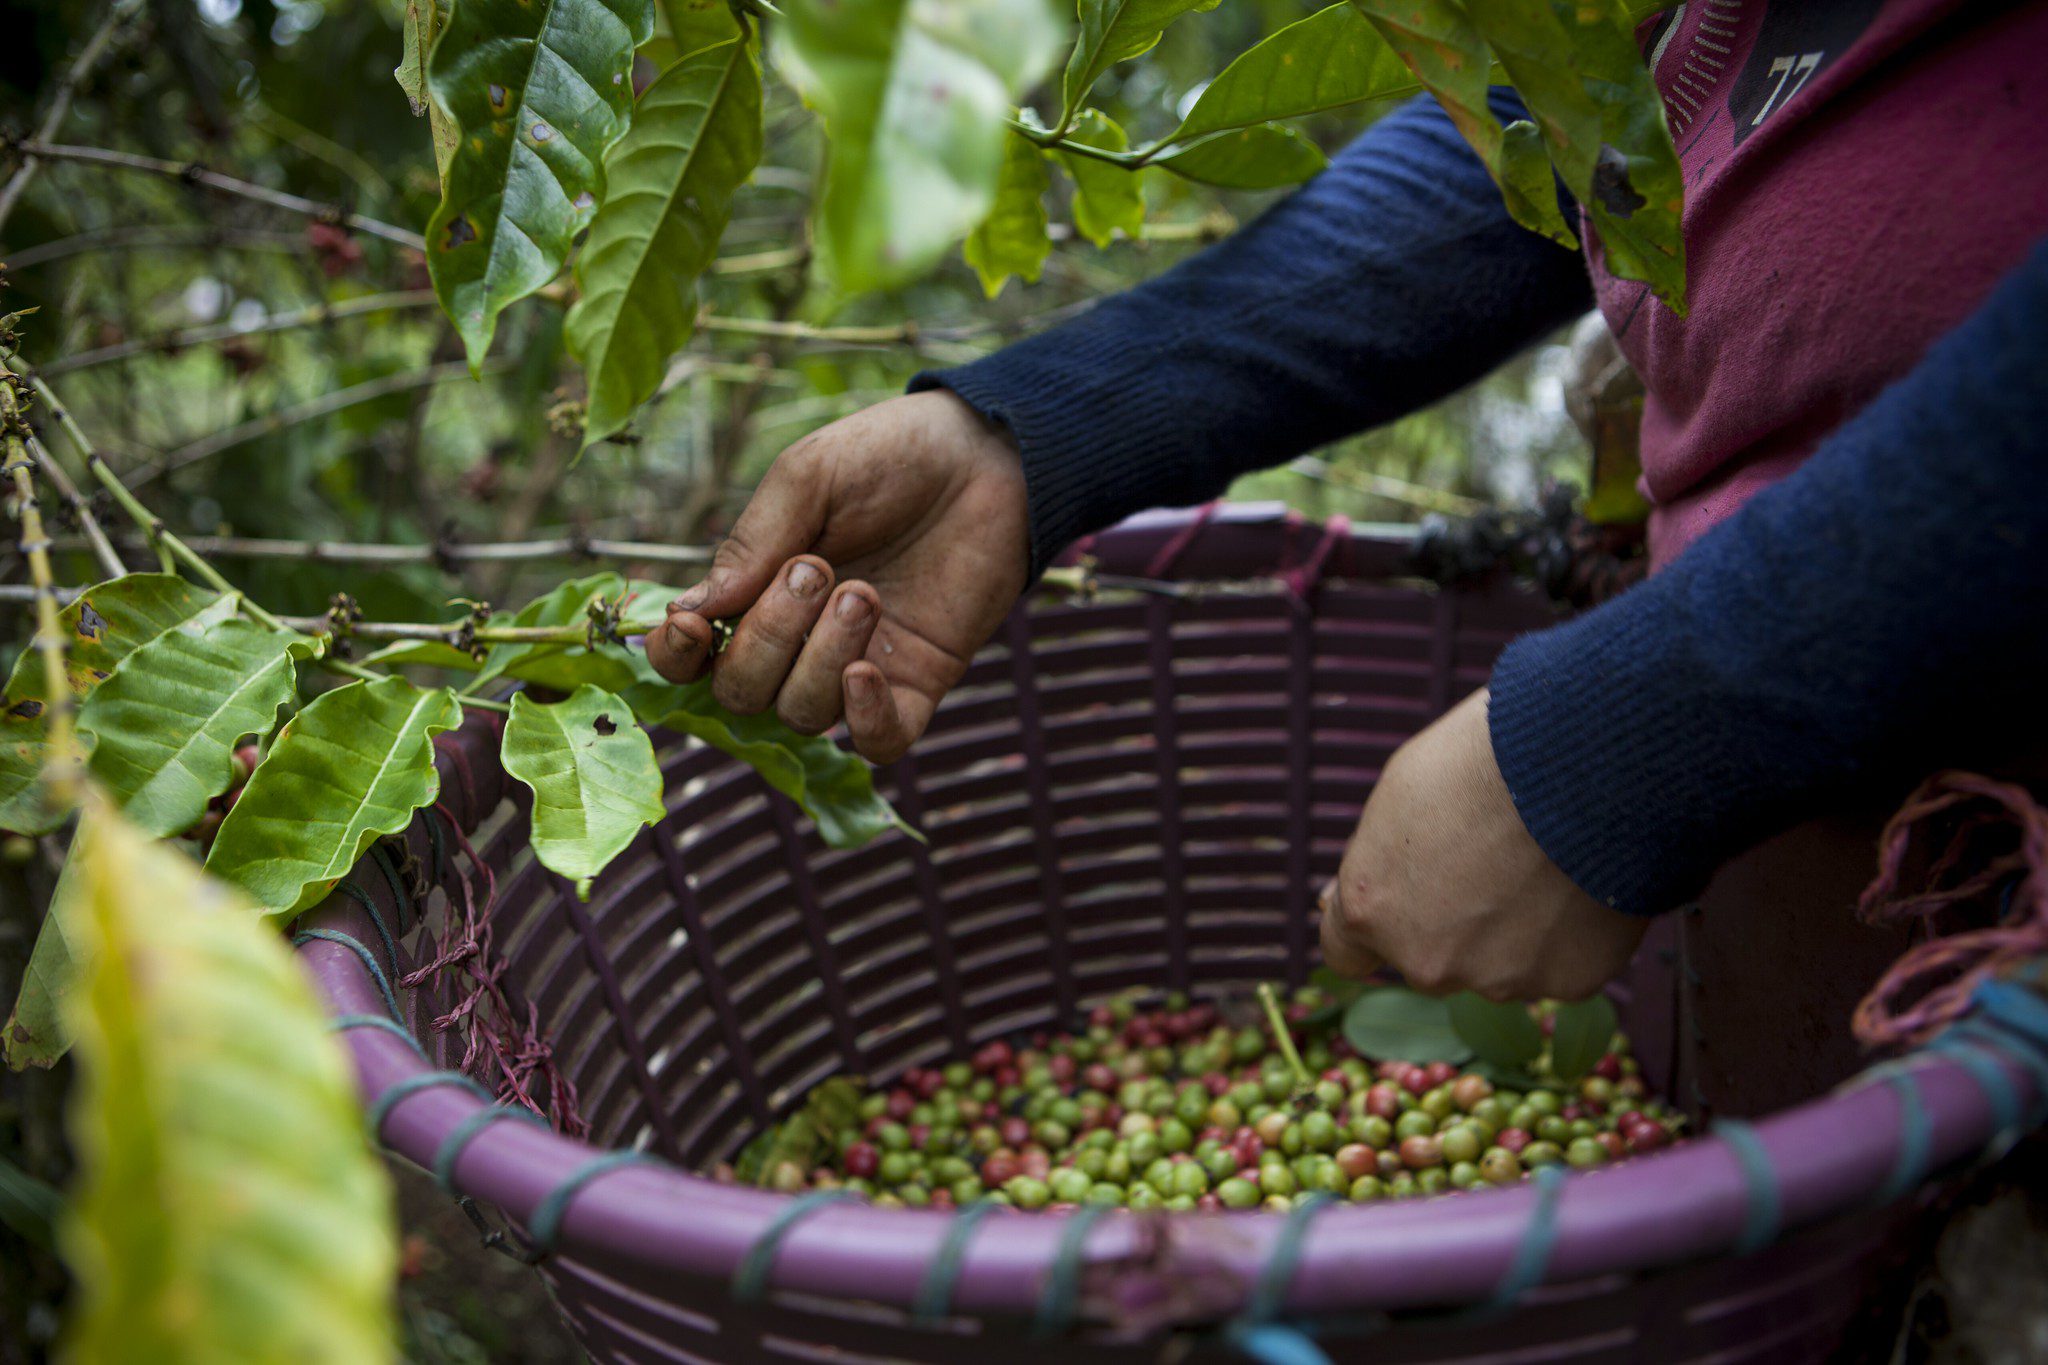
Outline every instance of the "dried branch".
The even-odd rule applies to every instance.
[[[124,575],[128,570],[101,527],[89,503],[81,494],[76,484],[39,439],[31,431],[25,438],[25,444],[46,478],[57,490],[80,529],[82,542],[90,549],[107,578],[116,578]]]
[[[258,417],[193,441],[164,454],[152,467],[134,476],[134,483],[139,487],[246,442],[357,405],[394,394],[471,376],[467,364],[457,361],[382,377],[338,390]],[[511,357],[488,358],[480,368],[483,375],[502,371],[513,363]]]
[[[158,175],[354,230],[424,252],[425,240],[418,234],[345,209],[339,205],[322,203],[257,185],[210,170],[198,162],[181,162],[92,147],[54,144],[36,139],[18,144],[21,151],[29,157]]]
[[[183,542],[196,553],[230,559],[274,560],[368,566],[431,564],[451,570],[464,565],[557,559],[576,561],[636,561],[681,566],[707,565],[714,554],[710,547],[670,545],[665,543],[567,536],[507,542],[413,544],[401,543],[369,543],[206,536],[189,536]],[[52,547],[60,551],[88,548],[82,538],[57,538]],[[120,540],[122,548],[143,548],[144,542]]]
[[[46,114],[35,135],[36,142],[46,142],[58,134],[79,90],[125,31],[127,20],[139,10],[133,0],[115,0],[102,23],[69,69],[59,81]],[[24,146],[23,160],[14,174],[0,190],[0,229],[4,226],[40,168],[41,160]]]
[[[67,807],[75,797],[81,763],[75,743],[74,720],[75,704],[64,667],[64,640],[49,553],[50,544],[43,525],[30,471],[34,468],[25,443],[27,429],[16,392],[16,382],[11,375],[0,381],[0,470],[11,480],[21,531],[19,549],[29,562],[37,615],[37,628],[34,644],[43,659],[45,693],[43,714],[47,725],[47,752],[54,756],[45,769],[45,780],[54,802]]]
[[[210,251],[225,246],[252,249],[298,252],[308,249],[303,234],[272,229],[256,229],[207,224],[190,226],[128,226],[99,228],[56,239],[10,253],[3,265],[10,273],[87,253],[193,248]]]
[[[148,353],[174,352],[192,346],[232,341],[251,336],[318,325],[375,312],[431,307],[438,301],[432,290],[409,290],[369,295],[334,303],[322,303],[267,316],[250,326],[231,323],[176,329],[148,337],[141,337],[46,362],[37,368],[47,378]]]

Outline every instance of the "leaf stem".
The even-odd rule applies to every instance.
[[[1135,170],[1141,167],[1165,145],[1156,143],[1153,147],[1118,152],[1074,141],[1064,135],[1066,127],[1072,120],[1064,114],[1060,128],[1049,130],[1016,118],[1006,120],[1009,127],[1027,140],[1043,148],[1107,163],[1128,170]]]
[[[75,702],[64,667],[64,642],[46,536],[31,474],[35,467],[22,436],[25,429],[12,375],[0,381],[0,431],[0,466],[11,479],[21,528],[20,547],[28,561],[36,595],[37,630],[34,643],[44,663],[46,751],[54,756],[44,769],[44,780],[54,805],[68,809],[77,798],[81,757],[76,747],[74,723]]]
[[[1277,1045],[1295,1077],[1297,1093],[1306,1093],[1314,1087],[1314,1081],[1293,1042],[1290,1030],[1271,984],[1261,982],[1257,991],[1259,1002],[1266,1015]]]

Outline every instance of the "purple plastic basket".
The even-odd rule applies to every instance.
[[[1129,986],[1227,996],[1313,966],[1315,900],[1385,759],[1402,740],[1481,683],[1506,640],[1552,618],[1546,605],[1506,585],[1441,591],[1406,580],[1403,538],[1310,527],[1265,508],[1225,508],[1212,515],[1152,514],[1103,535],[1090,548],[1103,571],[1193,586],[1033,599],[974,663],[915,752],[878,779],[930,845],[894,835],[853,851],[828,850],[798,811],[745,768],[681,736],[657,735],[670,813],[601,878],[587,904],[531,859],[519,790],[497,766],[495,729],[479,721],[444,744],[442,802],[498,879],[494,931],[514,1000],[532,1005],[594,1128],[590,1144],[527,1123],[482,1121],[476,1094],[424,1078],[450,1062],[423,991],[395,1002],[426,1051],[396,1029],[346,1027],[364,1096],[385,1099],[381,1139],[390,1148],[549,1244],[537,1267],[590,1354],[601,1361],[793,1360],[1130,1359],[1235,1350],[1228,1327],[1259,1300],[1342,1358],[1400,1361],[1815,1361],[1832,1358],[1890,1258],[1915,1201],[1893,1197],[1980,1152],[1999,1125],[1983,1066],[1921,1057],[1905,1082],[1846,1086],[1745,1129],[1565,1180],[1417,1202],[1330,1206],[1301,1223],[1268,1213],[1108,1215],[1070,1237],[1075,1215],[993,1215],[956,1238],[957,1213],[810,1204],[697,1176],[835,1071],[887,1076],[1025,1029],[1053,1025]],[[356,879],[401,936],[395,963],[359,902],[337,894],[304,923],[347,938],[303,938],[303,959],[338,1019],[388,1014],[383,985],[409,970],[407,910],[385,876]],[[1615,994],[1653,1083],[1684,1069],[1689,1043],[1662,928]],[[407,837],[417,863],[453,878],[449,847],[424,817]],[[1999,1061],[2019,1097],[2036,1098],[2028,1075]],[[734,1293],[750,1273],[766,1294]]]

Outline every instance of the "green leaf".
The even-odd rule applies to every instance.
[[[689,734],[753,766],[772,787],[795,800],[817,825],[822,838],[834,848],[855,847],[893,828],[920,837],[875,790],[870,766],[826,737],[796,735],[771,712],[736,717],[713,700],[708,680],[682,687],[658,681],[640,682],[622,694],[642,722]]]
[[[80,1071],[67,1122],[81,1172],[60,1241],[77,1281],[64,1358],[115,1365],[178,1361],[386,1361],[394,1355],[391,1291],[397,1272],[397,1238],[388,1178],[363,1133],[349,1067],[297,963],[249,905],[168,847],[151,842],[102,804],[87,816],[69,912],[89,944],[82,981],[67,1013],[78,1038]]]
[[[31,1244],[48,1249],[54,1247],[55,1229],[63,1208],[62,1196],[54,1187],[34,1177],[10,1160],[0,1157],[0,1223]]]
[[[382,668],[406,666],[432,667],[474,673],[483,667],[479,659],[465,651],[438,640],[406,640],[387,645],[364,656],[358,661],[363,667]]]
[[[1115,64],[1140,56],[1155,45],[1166,27],[1186,13],[1213,10],[1220,0],[1078,0],[1079,34],[1066,67],[1062,87],[1064,113],[1069,116],[1078,112],[1084,99],[1100,76]]]
[[[80,728],[95,738],[90,771],[132,824],[158,838],[181,833],[199,821],[209,801],[228,790],[235,777],[233,752],[244,735],[269,736],[279,707],[297,699],[296,662],[318,654],[319,641],[234,618],[213,623],[188,622],[135,651],[91,697],[80,715]]]
[[[1473,1053],[1452,1025],[1448,1003],[1396,985],[1367,989],[1345,1012],[1342,1033],[1351,1046],[1368,1059],[1425,1063],[1439,1061],[1458,1063],[1468,1059]]]
[[[816,221],[820,267],[840,294],[892,287],[922,274],[990,211],[1003,162],[1005,126],[1016,95],[1032,83],[1056,54],[1061,25],[1046,0],[790,0],[776,29],[775,57],[786,78],[821,114],[830,137],[826,182]]]
[[[1075,185],[1072,207],[1075,230],[1098,247],[1108,246],[1117,230],[1134,239],[1142,235],[1146,208],[1140,172],[1069,152],[1054,153]],[[1128,140],[1123,128],[1096,109],[1082,110],[1066,134],[1068,141],[1112,151],[1127,151]]]
[[[712,261],[729,215],[733,193],[752,172],[760,157],[762,138],[760,71],[749,46],[736,40],[687,55],[644,91],[635,109],[633,127],[606,158],[607,195],[576,263],[581,296],[567,317],[567,341],[588,375],[588,402],[583,439],[585,446],[615,433],[658,388],[671,358],[694,331],[697,279]]]
[[[1051,246],[1042,196],[1050,186],[1043,157],[1037,145],[1013,132],[1007,139],[995,202],[987,217],[969,234],[964,245],[965,258],[978,274],[988,298],[995,298],[1012,274],[1034,283],[1039,279]]]
[[[83,700],[109,676],[129,653],[183,623],[196,618],[219,620],[234,612],[237,600],[169,574],[132,574],[91,587],[59,615],[65,638],[67,682],[74,699]],[[0,704],[0,829],[30,834],[48,833],[64,820],[65,812],[49,804],[38,781],[43,759],[45,689],[42,659],[30,648],[18,659]]]
[[[429,270],[436,292],[463,341],[473,370],[482,365],[502,309],[545,286],[564,265],[574,235],[589,225],[605,192],[603,157],[629,126],[632,101],[630,72],[634,49],[653,33],[653,0],[460,0],[429,57],[429,88],[459,129],[459,141],[445,173],[443,195],[426,231]]]
[[[567,693],[586,683],[617,693],[655,676],[639,651],[602,643],[594,650],[581,645],[494,644],[486,655],[478,683],[504,676]],[[649,597],[663,603],[674,597],[673,591],[660,585],[627,581],[617,574],[606,572],[566,582],[547,595],[528,604],[511,619],[515,627],[582,626],[588,622],[586,608],[595,599],[616,600],[631,592],[636,602]]]
[[[502,749],[505,770],[533,790],[532,844],[540,863],[576,883],[579,896],[587,896],[589,882],[629,845],[643,827],[663,817],[662,779],[650,740],[623,699],[587,684],[559,703],[540,704],[523,694],[513,697]]]
[[[1278,188],[1302,182],[1322,170],[1328,161],[1318,147],[1295,131],[1278,124],[1266,123],[1204,137],[1149,163],[1171,171],[1187,179],[1224,188],[1250,190]]]
[[[1529,107],[1550,162],[1592,219],[1605,265],[1615,276],[1645,282],[1678,315],[1685,313],[1683,241],[1680,228],[1683,194],[1682,174],[1665,119],[1664,104],[1635,41],[1631,24],[1619,0],[1533,0],[1525,5],[1474,5],[1471,12],[1486,41]]]
[[[209,872],[244,889],[273,914],[291,915],[319,902],[377,838],[405,830],[415,810],[433,801],[439,793],[432,735],[460,726],[460,706],[452,690],[424,691],[397,677],[375,682],[355,682],[318,697],[285,726],[221,827],[206,864]]]
[[[1178,143],[1206,134],[1276,120],[1283,120],[1412,92],[1419,87],[1413,71],[1366,18],[1348,3],[1334,4],[1305,19],[1282,28],[1231,62],[1203,91],[1171,139]]]
[[[727,0],[659,0],[661,17],[665,20],[668,35],[675,43],[679,54],[690,54],[712,45],[740,37],[741,29]]]
[[[1351,0],[1354,5],[1410,66],[1421,84],[1436,97],[1467,142],[1476,150],[1503,194],[1505,204],[1517,223],[1567,246],[1577,242],[1556,201],[1548,163],[1537,140],[1523,133],[1508,137],[1486,101],[1493,63],[1491,52],[1460,0]]]
[[[1450,1020],[1459,1037],[1481,1061],[1503,1072],[1524,1070],[1543,1050],[1543,1032],[1524,1004],[1517,1002],[1494,1003],[1470,991],[1452,996],[1447,1003]]]
[[[428,119],[438,175],[444,178],[459,135],[450,118],[432,98],[428,82],[429,57],[445,23],[445,15],[436,0],[406,0],[403,30],[403,53],[401,62],[393,74],[405,93],[415,117],[425,115]]]
[[[1612,1002],[1602,994],[1584,1001],[1559,1004],[1554,1012],[1551,1039],[1551,1070],[1557,1080],[1566,1082],[1578,1079],[1592,1069],[1611,1048],[1618,1025],[1618,1017]]]

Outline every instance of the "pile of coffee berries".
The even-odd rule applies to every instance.
[[[1547,1057],[1536,1060],[1524,1086],[1512,1089],[1446,1062],[1376,1061],[1357,1055],[1340,1034],[1336,1014],[1311,986],[1265,1017],[1287,1020],[1285,1048],[1263,1017],[1233,1025],[1215,1005],[1172,996],[1151,1010],[1126,1000],[1095,1008],[1083,1030],[988,1043],[965,1061],[907,1071],[889,1088],[865,1091],[844,1078],[826,1082],[779,1134],[766,1134],[741,1160],[739,1177],[776,1189],[846,1188],[885,1206],[954,1207],[985,1200],[1034,1211],[1104,1203],[1138,1210],[1285,1209],[1312,1190],[1358,1201],[1408,1198],[1518,1181],[1543,1165],[1598,1166],[1666,1146],[1681,1132],[1682,1118],[1648,1094],[1620,1035],[1590,1073],[1567,1084],[1548,1078]]]

